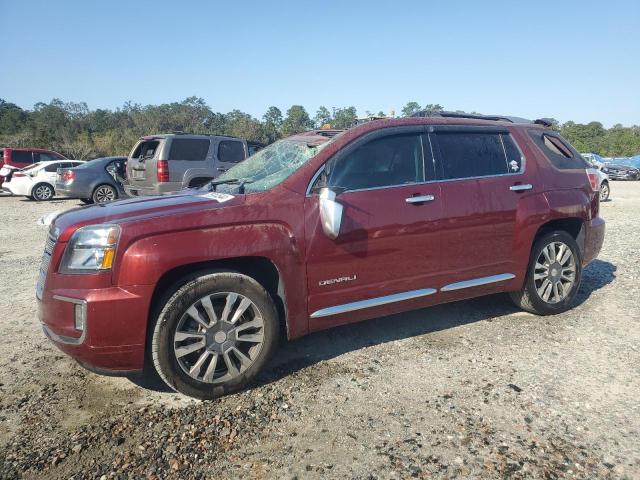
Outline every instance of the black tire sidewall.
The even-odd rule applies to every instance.
[[[113,201],[117,200],[118,196],[118,193],[116,189],[110,185],[106,184],[101,184],[95,188],[93,193],[92,196],[92,202],[96,204],[102,203],[96,199],[96,197],[97,191],[102,188],[107,188],[111,189],[114,193],[114,197]],[[104,203],[108,203],[106,202],[101,202]]]
[[[173,291],[156,319],[151,338],[151,350],[153,363],[158,373],[168,386],[181,393],[204,400],[216,398],[242,389],[252,382],[265,365],[277,347],[279,336],[279,329],[277,313],[274,304],[266,290],[257,282],[248,276],[233,272],[221,272],[207,274],[188,281]],[[206,384],[193,379],[182,370],[177,361],[173,348],[173,336],[178,323],[186,309],[199,299],[208,294],[227,291],[241,294],[249,298],[259,309],[264,321],[264,339],[261,351],[253,364],[236,378],[222,384]]]
[[[566,232],[562,231],[556,231],[547,234],[538,239],[534,244],[527,274],[526,287],[532,305],[537,312],[544,315],[556,314],[561,313],[571,308],[576,295],[579,289],[582,277],[582,256],[578,245],[574,238]],[[541,253],[543,248],[551,242],[561,242],[567,245],[571,249],[575,259],[576,279],[568,296],[560,302],[553,304],[544,301],[537,292],[534,279],[535,263]]]
[[[53,198],[55,194],[54,189],[49,184],[45,183],[39,183],[34,186],[32,190],[32,198],[37,201],[45,201],[49,200]],[[36,192],[39,187],[44,187],[48,188],[51,192],[51,195],[47,198],[41,198],[37,196]]]
[[[605,198],[600,198],[600,201],[606,201],[609,199],[610,193],[610,187],[608,183],[609,182],[606,182],[601,185],[601,190],[603,186],[606,186],[606,194]]]

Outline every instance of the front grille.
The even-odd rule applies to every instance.
[[[39,274],[36,286],[36,295],[38,299],[42,299],[42,296],[48,271],[51,261],[53,251],[57,239],[48,234],[41,262]]]

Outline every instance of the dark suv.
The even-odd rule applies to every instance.
[[[441,116],[382,120],[362,124],[341,133],[321,130],[298,134],[272,144],[230,170],[205,187],[167,196],[125,200],[63,213],[51,225],[36,290],[44,333],[61,349],[95,372],[124,374],[154,369],[171,388],[198,398],[211,398],[243,388],[260,372],[283,336],[290,339],[335,326],[442,303],[506,291],[520,308],[540,315],[557,314],[571,308],[580,284],[583,268],[597,256],[603,243],[605,224],[600,216],[597,177],[577,151],[544,123]]]
[[[259,149],[260,145],[237,137],[176,134],[167,134],[142,137],[131,151],[127,163],[127,183],[124,188],[130,196],[164,194],[178,191],[183,189],[202,186],[245,159]]]

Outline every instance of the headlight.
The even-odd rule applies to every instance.
[[[120,227],[117,225],[90,225],[79,229],[74,233],[66,248],[61,264],[60,273],[94,273],[100,271],[110,270],[115,256],[116,249],[120,234]]]

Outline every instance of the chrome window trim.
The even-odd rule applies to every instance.
[[[518,176],[526,174],[527,159],[515,138],[508,132],[506,133],[496,133],[499,135],[504,149],[502,135],[508,135],[520,154],[522,164],[519,172],[480,176],[466,177],[451,179],[441,179],[427,180],[420,182],[401,184],[352,190],[348,190],[342,193],[347,193],[385,189],[429,184],[439,182],[450,182],[494,178],[509,176]],[[318,194],[311,194],[311,188],[324,168],[326,161],[313,175],[308,185],[305,196],[310,197]],[[437,134],[437,131],[433,132],[429,132],[424,133],[428,135],[431,153],[434,164],[434,170],[437,177],[438,175],[438,168],[440,160],[436,160],[431,139],[431,134]],[[426,169],[423,172],[423,178],[426,178]],[[506,151],[505,149],[505,161],[507,160]]]
[[[434,294],[438,290],[430,288],[414,290],[380,297],[376,297],[369,299],[334,306],[321,309],[316,311],[311,314],[310,318],[320,318],[378,306],[422,297]]]
[[[468,280],[457,282],[446,285],[439,290],[443,292],[452,291],[495,283],[508,280],[515,278],[515,275],[511,273],[504,273],[495,275]]]

